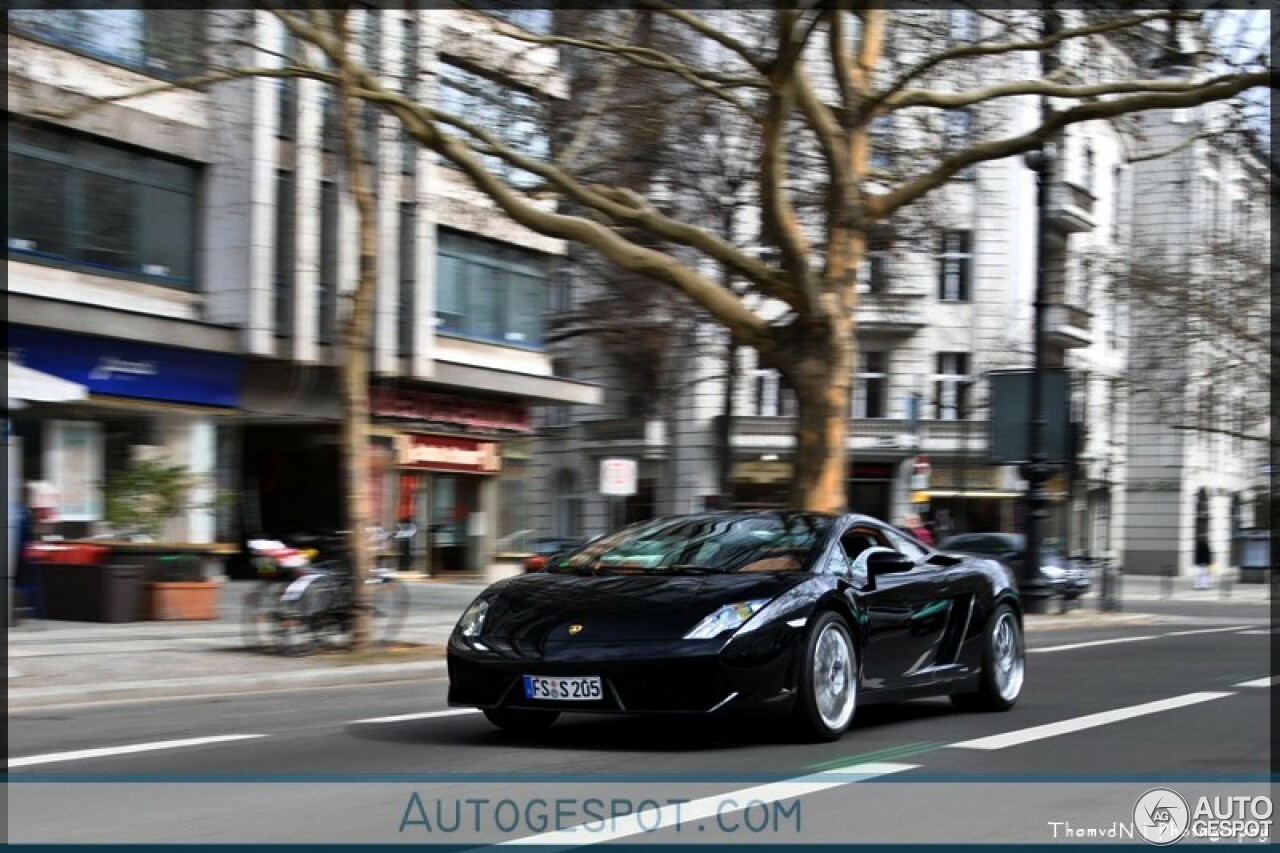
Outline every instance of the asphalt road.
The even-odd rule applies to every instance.
[[[1238,605],[1211,612],[1201,604],[1186,623],[1055,629],[1029,634],[1028,679],[1021,702],[1005,714],[962,714],[943,699],[861,708],[850,733],[833,745],[795,741],[778,719],[700,721],[567,715],[542,735],[521,737],[498,731],[476,712],[445,707],[445,681],[281,692],[257,696],[122,704],[9,714],[9,842],[229,842],[480,844],[517,840],[563,848],[600,843],[724,842],[733,843],[864,842],[924,843],[1134,841],[1136,802],[1149,789],[1164,787],[1184,798],[1189,815],[1205,802],[1256,811],[1271,788],[1271,629],[1267,607]]]

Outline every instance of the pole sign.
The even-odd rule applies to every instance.
[[[988,460],[990,464],[1021,464],[1031,461],[1030,434],[1030,407],[1032,372],[1027,370],[989,371],[990,401]],[[1069,374],[1067,368],[1044,368],[1041,401],[1044,426],[1041,437],[1043,458],[1047,463],[1064,463],[1071,458],[1069,443]]]
[[[910,486],[913,491],[927,491],[930,487],[930,483],[931,467],[927,456],[923,454],[919,454],[914,458]]]
[[[633,459],[612,458],[600,460],[600,491],[603,496],[630,496],[636,494],[637,488],[637,462]]]

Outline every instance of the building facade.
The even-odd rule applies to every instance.
[[[342,162],[334,99],[318,81],[258,78],[59,111],[85,97],[109,98],[192,73],[213,59],[228,65],[279,64],[302,51],[272,16],[258,11],[11,11],[9,17],[8,355],[11,361],[86,384],[88,400],[62,405],[32,404],[11,412],[13,431],[22,440],[22,478],[52,481],[59,494],[59,533],[75,536],[103,531],[103,483],[142,447],[201,475],[203,497],[219,489],[240,496],[230,508],[199,499],[165,534],[175,540],[204,543],[343,527],[338,336],[357,274],[356,211]],[[401,566],[427,572],[481,570],[509,535],[526,528],[532,405],[596,403],[599,389],[555,376],[543,342],[548,270],[565,246],[515,226],[454,171],[405,138],[389,118],[368,108],[359,118],[376,198],[379,265],[370,356],[374,511],[379,525],[416,529]],[[517,104],[533,90],[556,96],[554,57],[532,55],[456,11],[364,10],[352,16],[362,59],[401,90],[503,129],[495,104]],[[540,16],[515,13],[516,26],[543,26]]]

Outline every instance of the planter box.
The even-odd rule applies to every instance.
[[[211,621],[217,619],[218,603],[222,584],[217,581],[154,581],[146,583],[148,608],[147,619],[163,621]]]

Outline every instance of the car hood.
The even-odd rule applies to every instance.
[[[491,601],[480,638],[506,641],[518,646],[541,648],[571,638],[575,645],[678,640],[704,618],[723,605],[757,599],[771,599],[804,580],[807,575],[792,572],[751,574],[650,576],[639,575],[585,576],[540,573],[514,577],[493,586],[485,596]]]

